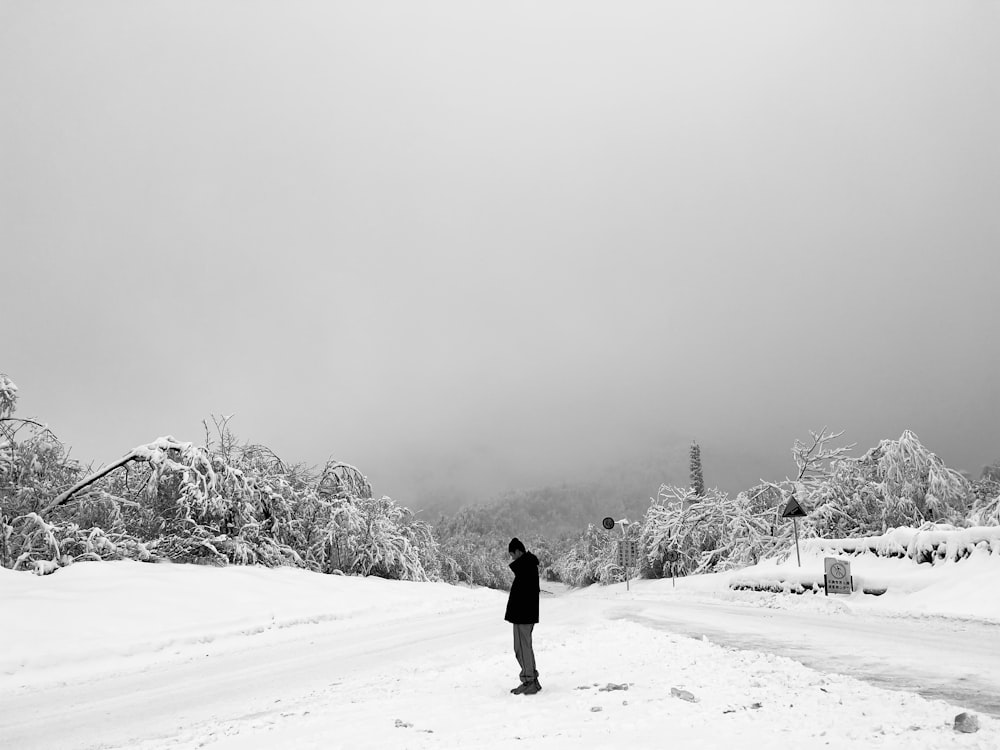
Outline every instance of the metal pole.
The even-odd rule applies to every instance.
[[[627,591],[630,591],[630,587],[628,571],[629,571],[628,562],[629,559],[628,554],[629,553],[626,536],[626,527],[627,521],[623,521],[622,526],[622,549]]]
[[[797,530],[797,518],[793,517],[793,530],[795,541],[798,567],[801,567],[801,560],[799,550],[799,546]]]

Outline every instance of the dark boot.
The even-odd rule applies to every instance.
[[[533,695],[539,692],[542,688],[539,682],[536,680],[527,685],[523,691],[523,695]]]
[[[528,688],[531,683],[523,683],[518,686],[510,690],[511,693],[517,695],[524,693]]]

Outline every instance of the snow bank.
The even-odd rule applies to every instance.
[[[418,583],[371,578],[322,575],[300,569],[247,566],[216,567],[119,561],[73,564],[55,575],[41,577],[0,568],[0,643],[0,675],[40,674],[49,669],[65,670],[128,657],[143,657],[155,661],[162,652],[209,644],[224,649],[225,641],[299,626],[339,620],[391,619],[396,611],[400,617],[467,608],[471,602],[489,600],[494,607],[498,592],[460,588],[441,583]]]
[[[897,528],[879,536],[844,539],[831,539],[817,538],[804,540],[800,545],[803,551],[826,556],[853,556],[870,554],[880,557],[898,558],[907,557],[919,563],[963,560],[977,553],[986,553],[1000,558],[1000,527],[984,526],[960,529],[946,524],[928,524],[920,528]]]
[[[951,616],[1000,622],[1000,552],[1000,530],[992,527],[954,530],[933,530],[899,529],[879,537],[851,540],[811,540],[802,546],[801,568],[793,555],[787,560],[770,559],[753,566],[718,576],[716,585],[723,580],[731,590],[824,594],[824,557],[836,557],[849,560],[856,593],[848,597],[853,606],[898,614]],[[877,598],[863,595],[880,594]]]

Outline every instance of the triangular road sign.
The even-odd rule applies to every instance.
[[[780,517],[787,518],[804,517],[807,515],[801,507],[794,496],[789,500]]]

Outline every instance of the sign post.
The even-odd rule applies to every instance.
[[[672,588],[676,588],[676,564],[679,559],[679,554],[676,549],[671,548],[666,551],[664,557],[665,561],[669,564],[672,580]]]
[[[630,590],[629,574],[629,568],[633,568],[636,566],[638,557],[638,540],[630,540],[626,538],[626,526],[630,523],[626,520],[622,520],[622,539],[618,542],[617,549],[617,562],[618,566],[624,569],[627,590]],[[602,521],[603,528],[610,531],[614,528],[615,522],[613,518],[609,517],[605,517]]]
[[[797,518],[806,516],[807,515],[797,501],[793,492],[781,515],[782,518],[792,518],[793,522],[793,532],[795,540],[796,552],[798,567],[801,567],[801,561],[799,549],[799,544],[797,530]]]
[[[627,590],[629,590],[629,569],[636,566],[638,554],[638,544],[637,540],[623,539],[619,541],[617,551],[617,564],[625,570]]]

